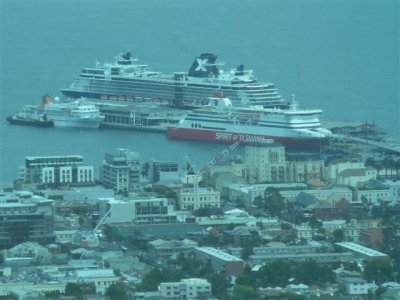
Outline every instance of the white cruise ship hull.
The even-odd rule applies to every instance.
[[[236,69],[225,72],[217,68],[216,56],[212,54],[203,54],[196,58],[188,72],[176,72],[172,74],[167,74],[151,71],[147,65],[139,65],[135,63],[136,59],[132,59],[128,56],[118,57],[116,63],[90,68],[84,68],[69,87],[60,90],[64,95],[70,98],[79,98],[83,97],[97,100],[101,102],[113,101],[130,102],[155,102],[162,101],[177,106],[185,106],[189,107],[205,105],[209,98],[216,90],[220,91],[236,105],[260,105],[272,107],[286,105],[274,84],[260,82],[253,75],[252,70],[245,70],[242,65]]]
[[[49,119],[53,121],[55,127],[62,127],[83,128],[99,128],[100,125],[103,119],[82,119],[76,118],[78,119],[70,118],[53,118],[49,115]]]

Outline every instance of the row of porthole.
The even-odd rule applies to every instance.
[[[191,123],[191,127],[194,128],[200,128],[203,126],[199,123]]]

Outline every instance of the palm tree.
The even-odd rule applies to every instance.
[[[400,159],[399,159],[395,162],[396,176],[398,177],[399,176],[400,164]]]
[[[391,163],[389,158],[385,157],[385,158],[383,162],[383,166],[385,169],[385,176],[387,179],[388,175],[388,170],[391,166]]]
[[[396,161],[392,158],[389,158],[388,162],[390,169],[390,173],[392,179],[393,177],[393,169],[394,169],[396,165]]]
[[[375,159],[372,157],[368,157],[365,162],[365,164],[364,162],[365,167],[375,167],[376,163]]]

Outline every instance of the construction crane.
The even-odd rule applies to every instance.
[[[195,170],[194,166],[190,161],[188,156],[187,155],[185,156],[186,164],[186,169],[184,177],[181,180],[182,183],[187,184],[194,184],[195,179],[195,177],[198,182],[202,180],[201,179],[203,172],[207,170],[207,169],[223,159],[224,158],[229,155],[229,153],[239,146],[240,144],[239,142],[235,142],[235,143],[231,145],[227,148],[221,151],[218,155],[214,157],[209,161],[198,171]]]
[[[184,178],[186,179],[186,185],[187,184],[192,184],[193,188],[193,192],[194,202],[197,203],[199,189],[198,189],[201,179],[203,172],[220,161],[224,158],[232,151],[239,146],[240,142],[235,142],[235,143],[231,145],[227,148],[222,151],[216,156],[209,161],[197,172],[194,168],[189,159],[186,155],[185,157],[188,168],[187,166],[186,170]]]

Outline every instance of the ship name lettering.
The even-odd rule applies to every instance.
[[[215,134],[216,140],[228,140],[232,139],[232,133],[220,132],[216,132],[216,136]]]
[[[245,134],[240,134],[239,137],[240,141],[247,142],[255,142],[263,139],[263,137],[261,136],[256,136]]]

